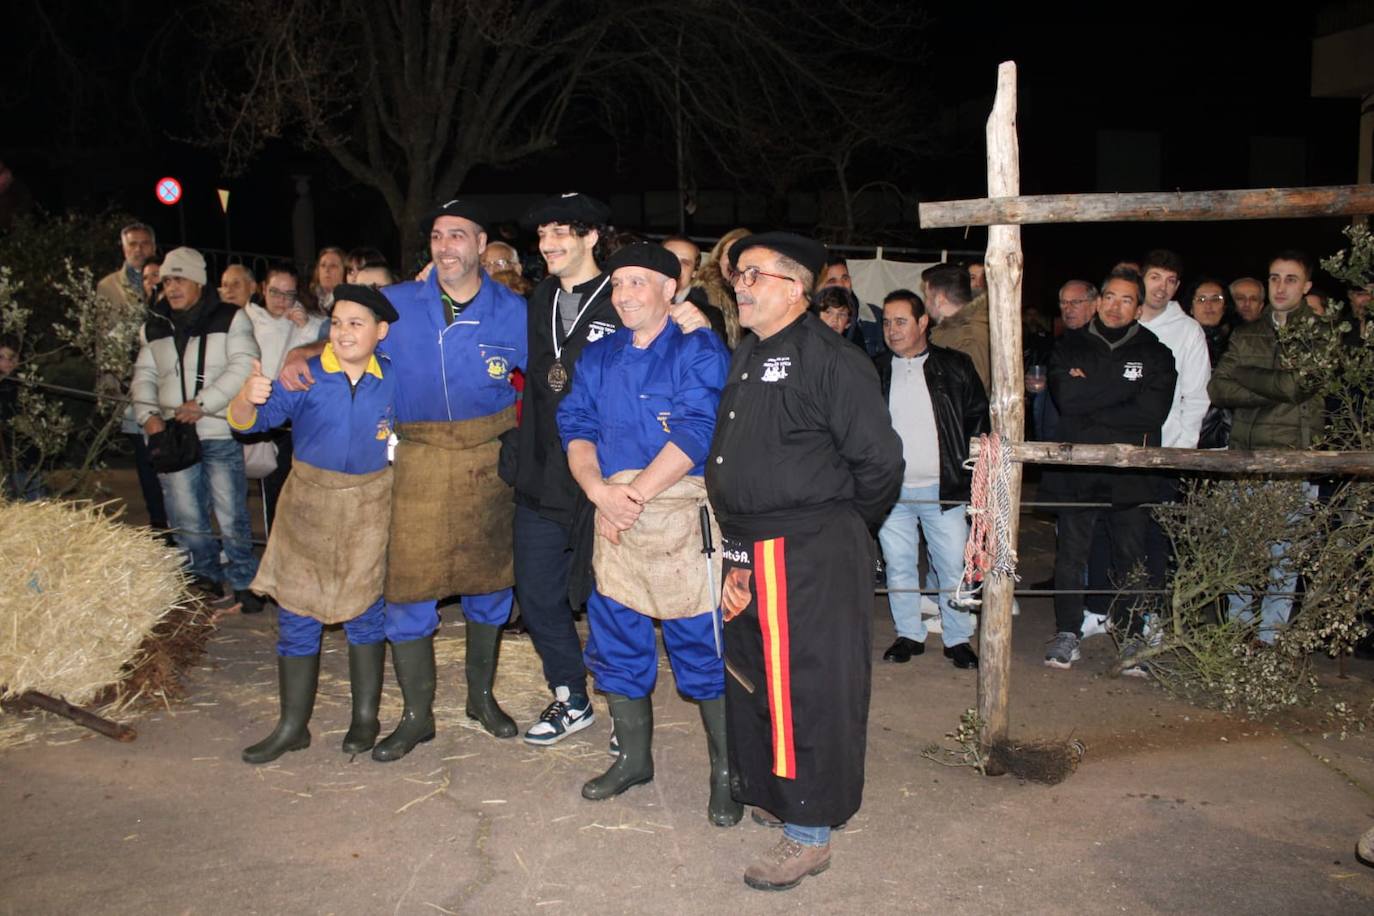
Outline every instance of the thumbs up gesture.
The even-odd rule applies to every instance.
[[[272,387],[272,380],[263,374],[261,364],[258,359],[254,359],[251,373],[240,392],[242,397],[253,405],[263,405],[271,395]]]

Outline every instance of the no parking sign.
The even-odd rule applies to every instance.
[[[159,179],[155,187],[155,192],[159,202],[169,206],[177,204],[180,200],[183,192],[181,183],[173,177],[164,177]]]

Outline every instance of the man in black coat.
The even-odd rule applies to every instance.
[[[901,488],[902,445],[881,402],[877,376],[867,355],[829,330],[808,309],[808,293],[826,258],[820,243],[781,231],[741,238],[730,251],[741,326],[754,331],[736,348],[722,397],[706,474],[708,493],[719,520],[724,551],[722,605],[727,666],[727,729],[734,798],[768,811],[783,828],[781,842],[745,870],[745,883],[760,889],[782,890],[828,868],[830,829],[858,811],[862,795],[870,684],[873,552],[869,533],[886,515]]]
[[[1120,266],[1107,275],[1096,303],[1096,316],[1081,329],[1068,332],[1057,342],[1050,363],[1049,388],[1060,415],[1059,440],[1081,443],[1121,443],[1159,447],[1163,423],[1171,408],[1177,376],[1172,352],[1138,321],[1145,288],[1139,273]],[[1047,470],[1042,477],[1040,497],[1050,501],[1110,503],[1110,508],[1061,508],[1054,579],[1056,590],[1080,590],[1096,523],[1103,518],[1111,546],[1110,576],[1123,586],[1144,557],[1150,510],[1144,504],[1166,497],[1166,480],[1153,473],[1127,469],[1086,467]],[[1079,656],[1084,603],[1077,594],[1055,594],[1056,634],[1045,654],[1046,666],[1068,669]],[[1118,600],[1111,603],[1112,621],[1129,635],[1139,634],[1142,624],[1139,600],[1127,604]],[[1098,611],[1090,595],[1089,610]]]

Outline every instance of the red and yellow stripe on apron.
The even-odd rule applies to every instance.
[[[754,557],[758,613],[763,640],[767,692],[771,721],[774,765],[772,771],[775,776],[788,779],[796,779],[796,769],[790,683],[790,656],[784,538],[755,542]]]

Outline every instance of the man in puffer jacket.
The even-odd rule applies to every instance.
[[[243,447],[233,438],[224,414],[228,404],[246,380],[259,353],[248,317],[235,306],[220,302],[214,288],[207,285],[206,263],[199,251],[184,247],[169,252],[160,270],[166,300],[154,306],[140,333],[140,349],[133,371],[131,387],[135,416],[149,438],[164,430],[169,419],[194,424],[200,443],[200,461],[179,471],[158,474],[177,544],[188,554],[190,571],[202,586],[216,593],[225,577],[244,612],[261,610],[261,601],[248,590],[257,570],[247,510]],[[208,509],[212,502],[228,560],[227,570],[220,567],[221,540],[211,535]]]
[[[1229,447],[1239,449],[1284,448],[1309,449],[1322,426],[1323,398],[1301,386],[1297,371],[1286,365],[1277,327],[1290,322],[1306,320],[1314,316],[1303,298],[1311,286],[1312,263],[1306,253],[1284,250],[1271,261],[1268,277],[1270,305],[1266,306],[1258,319],[1235,328],[1229,348],[1214,369],[1208,389],[1213,404],[1234,409]],[[1279,629],[1289,621],[1298,574],[1286,561],[1288,542],[1276,542],[1269,546],[1275,565],[1270,571],[1269,593],[1262,599],[1258,637],[1265,642],[1273,642]],[[1250,595],[1230,595],[1229,617],[1253,618]],[[1305,482],[1301,484],[1308,499],[1316,498],[1316,485]]]

